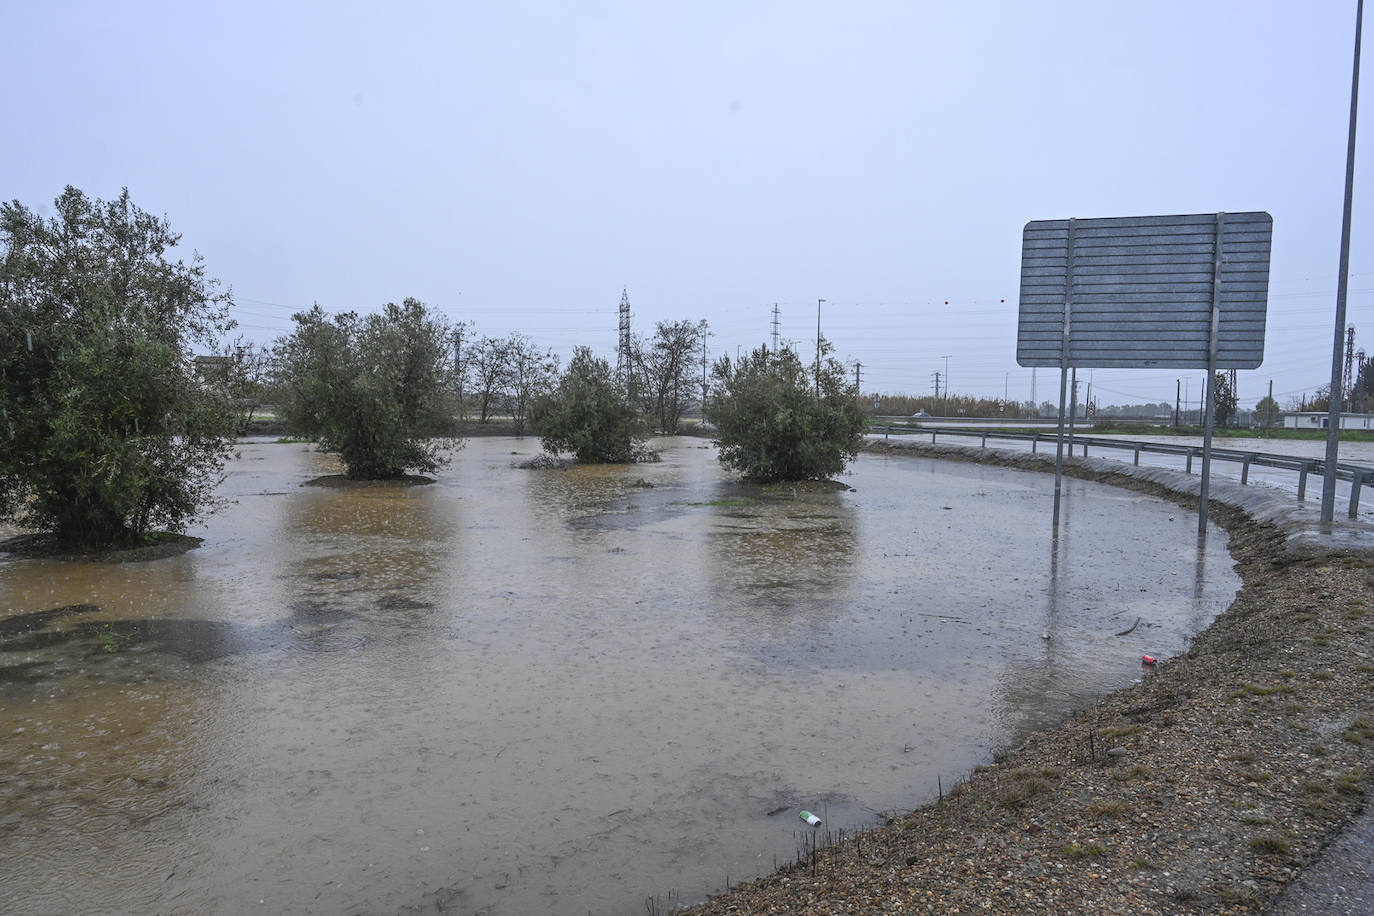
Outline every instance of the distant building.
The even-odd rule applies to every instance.
[[[1318,412],[1287,412],[1282,417],[1282,428],[1299,429],[1327,429],[1329,420],[1328,413],[1324,411]],[[1352,430],[1374,430],[1374,414],[1342,412],[1340,416],[1340,428]]]

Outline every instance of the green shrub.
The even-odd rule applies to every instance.
[[[352,311],[329,318],[318,305],[294,316],[296,331],[277,343],[276,352],[285,398],[284,415],[291,430],[317,438],[322,448],[339,453],[349,479],[396,479],[410,470],[435,471],[446,461],[446,444],[431,441],[451,426],[452,406],[448,398],[450,335],[446,322],[417,300],[408,298],[400,305],[387,303],[380,312],[361,317]]]
[[[629,404],[624,390],[605,360],[595,357],[587,347],[577,347],[565,373],[561,377],[555,390],[535,403],[531,417],[544,449],[550,453],[571,452],[582,463],[627,463],[650,458],[643,444],[647,434],[643,423]]]
[[[85,548],[142,543],[154,528],[181,530],[210,504],[230,447],[235,413],[226,391],[199,378],[189,351],[194,344],[210,350],[233,324],[227,319],[231,296],[206,275],[197,255],[187,262],[172,259],[179,239],[166,222],[134,207],[126,189],[117,200],[103,203],[70,186],[55,202],[55,216],[47,220],[16,202],[0,205],[0,444],[0,515],[55,534],[61,544]]]
[[[704,417],[714,428],[721,462],[749,479],[762,482],[825,479],[841,473],[860,450],[866,417],[841,363],[827,356],[817,367],[807,367],[792,349],[773,351],[764,346],[735,363],[726,355],[713,367],[714,393],[709,397]]]

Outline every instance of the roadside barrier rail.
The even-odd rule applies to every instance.
[[[1325,460],[1319,459],[1225,448],[1212,447],[1212,460],[1236,462],[1241,465],[1240,483],[1248,484],[1250,467],[1254,466],[1290,470],[1297,473],[1297,499],[1305,501],[1308,476],[1325,474]],[[1090,448],[1133,451],[1133,463],[1139,466],[1141,453],[1181,456],[1185,461],[1185,472],[1192,474],[1194,458],[1202,458],[1202,446],[1152,442],[1075,434],[1064,438],[1070,455],[1081,445],[1083,457],[1088,457]],[[987,448],[988,439],[1030,442],[1033,454],[1041,443],[1052,445],[1057,441],[1057,433],[1034,431],[1021,432],[952,427],[873,426],[869,430],[883,432],[885,438],[894,435],[930,435],[933,444],[939,436],[981,439],[981,448]],[[1348,518],[1357,518],[1362,488],[1374,481],[1374,467],[1338,462],[1336,466],[1336,478],[1351,483]]]

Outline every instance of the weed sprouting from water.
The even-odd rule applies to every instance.
[[[680,898],[676,890],[669,890],[663,898],[656,895],[646,898],[645,905],[647,916],[670,916],[680,908]]]

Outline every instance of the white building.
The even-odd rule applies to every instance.
[[[1321,412],[1295,412],[1285,413],[1282,418],[1282,427],[1292,429],[1328,429],[1328,412]],[[1354,430],[1374,430],[1374,414],[1342,412],[1340,416],[1340,428]]]

